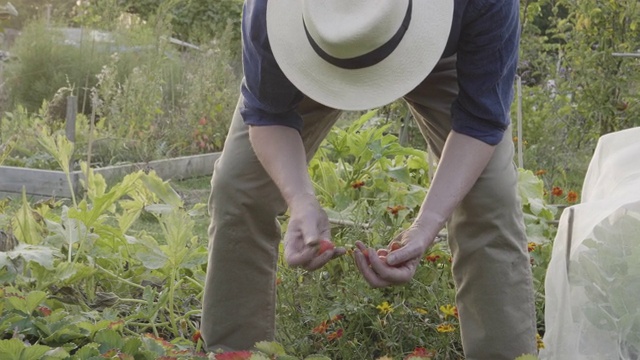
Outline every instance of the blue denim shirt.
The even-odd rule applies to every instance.
[[[442,58],[457,54],[457,68],[459,93],[452,106],[452,127],[455,131],[475,138],[492,145],[499,143],[510,122],[509,112],[513,97],[513,85],[518,57],[519,29],[519,0],[454,0],[454,16],[449,38]],[[270,49],[266,28],[266,10],[267,0],[245,0],[242,23],[244,76],[241,86],[243,101],[239,111],[247,125],[285,125],[301,131],[302,119],[295,109],[304,96],[284,75],[277,64]]]

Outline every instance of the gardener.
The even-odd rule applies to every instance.
[[[242,26],[244,76],[238,106],[220,159],[215,164],[210,201],[210,257],[203,300],[202,333],[207,349],[249,349],[258,341],[275,339],[276,266],[281,230],[275,217],[289,209],[290,218],[285,237],[285,257],[288,264],[313,271],[346,251],[339,247],[318,255],[318,241],[330,238],[329,220],[317,200],[306,166],[342,111],[377,108],[402,97],[406,101],[439,164],[427,196],[412,226],[399,236],[404,247],[382,263],[372,250],[368,265],[360,242],[354,254],[359,269],[370,286],[381,287],[410,282],[421,258],[447,223],[463,345],[467,359],[512,359],[524,353],[535,353],[535,314],[531,275],[520,202],[516,193],[517,178],[509,116],[518,51],[519,29],[519,0],[245,0]]]

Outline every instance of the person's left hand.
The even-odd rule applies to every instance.
[[[390,244],[396,242],[400,243],[402,247],[389,253],[385,259],[379,258],[375,249],[366,247],[362,242],[357,241],[354,253],[355,261],[358,268],[369,285],[375,288],[386,287],[392,285],[402,284],[410,281],[413,277],[419,264],[421,258],[434,239],[424,239],[425,233],[417,227],[413,226],[398,235]]]

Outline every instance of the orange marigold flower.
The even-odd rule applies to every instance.
[[[357,180],[359,181],[354,181],[351,185],[352,188],[355,189],[359,189],[365,185],[365,182],[361,180]]]
[[[397,216],[399,212],[400,211],[406,209],[406,207],[402,205],[394,205],[396,206],[388,207],[387,206],[387,211],[393,215]]]
[[[513,142],[516,143],[520,140],[519,139],[518,137],[513,137]],[[527,140],[523,140],[523,145],[528,145],[528,144]]]
[[[343,330],[344,329],[340,328],[339,329],[327,335],[327,339],[330,341],[332,341],[340,338],[343,334]]]
[[[322,334],[326,332],[328,328],[329,325],[327,321],[323,321],[323,322],[319,324],[319,325],[312,329],[312,333]]]
[[[429,359],[436,356],[436,352],[432,350],[427,349],[423,347],[416,347],[413,351],[413,352],[406,356],[404,360],[410,360],[415,358],[424,359],[426,358]]]
[[[42,315],[46,317],[47,316],[51,315],[52,311],[51,309],[45,306],[40,306],[36,309],[38,309]]]
[[[429,255],[425,257],[426,260],[430,262],[435,263],[440,259],[440,255]]]
[[[453,332],[455,329],[453,325],[448,323],[443,323],[437,326],[437,331],[441,333]]]
[[[276,280],[276,285],[280,285],[282,283],[282,279],[279,277],[277,277]]]
[[[569,191],[567,195],[567,201],[570,203],[574,203],[577,201],[578,197],[578,196],[577,192],[573,191]]]
[[[528,252],[531,252],[535,250],[537,246],[537,244],[533,242],[528,242],[527,249],[528,247]]]
[[[233,352],[228,352],[217,354],[215,356],[215,360],[245,360],[250,359],[252,355],[252,351],[235,351]]]
[[[202,338],[200,330],[196,330],[194,334],[192,336],[192,338],[191,338],[194,343],[198,343],[198,341],[202,339]]]
[[[339,321],[343,319],[344,319],[344,315],[340,314],[338,314],[336,315],[331,318],[331,322],[334,322]]]
[[[536,177],[537,176],[541,176],[546,174],[548,172],[545,170],[541,169],[535,172]]]
[[[558,197],[559,197],[563,195],[563,191],[560,187],[556,186],[555,185],[552,189],[552,195]]]

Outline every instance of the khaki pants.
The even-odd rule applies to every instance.
[[[216,163],[212,179],[212,189],[209,205],[212,222],[209,230],[210,252],[204,295],[201,331],[207,350],[224,349],[250,349],[258,341],[275,339],[276,266],[281,232],[275,217],[286,210],[286,205],[276,187],[258,161],[249,142],[248,128],[236,110],[222,155]],[[513,162],[514,146],[508,131],[486,169],[453,215],[448,225],[449,240],[453,258],[453,274],[457,289],[457,301],[464,351],[467,359],[488,360],[512,360],[519,355],[536,352],[535,332],[536,322],[531,272],[520,202],[516,194],[517,172]],[[417,88],[405,97],[421,130],[435,156],[439,157],[451,127],[450,107],[458,92],[454,57],[441,61],[428,78]],[[302,137],[309,160],[341,114],[305,98],[299,110],[304,122]]]

